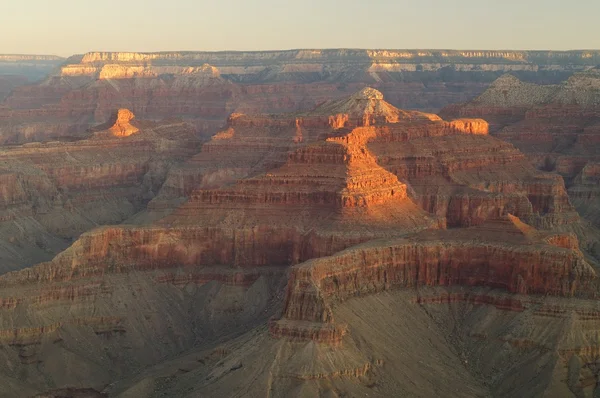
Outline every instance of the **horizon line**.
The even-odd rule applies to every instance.
[[[182,53],[258,53],[289,52],[306,50],[317,51],[347,50],[358,51],[430,51],[435,52],[446,51],[469,52],[467,51],[498,52],[527,52],[566,53],[589,52],[596,52],[600,53],[600,48],[559,50],[539,49],[482,49],[466,48],[462,49],[456,48],[373,48],[347,47],[329,47],[323,48],[307,47],[301,48],[276,49],[264,50],[234,50],[230,49],[222,50],[168,50],[146,51],[137,51],[125,50],[121,51],[105,50],[91,50],[80,53],[72,53],[69,55],[58,55],[50,53],[0,53],[0,57],[7,56],[28,56],[51,57],[66,59],[71,57],[94,53],[126,53],[149,54]]]

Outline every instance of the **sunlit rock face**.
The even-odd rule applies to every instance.
[[[109,130],[114,136],[119,137],[126,137],[139,132],[139,129],[131,124],[132,121],[135,117],[133,113],[127,109],[119,109],[116,113],[114,123]]]

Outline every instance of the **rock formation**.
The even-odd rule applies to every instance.
[[[574,235],[556,235],[540,232],[528,226],[512,215],[508,215],[502,219],[489,221],[478,227],[454,231],[427,232],[393,241],[379,241],[353,247],[330,257],[315,259],[294,267],[289,278],[282,320],[272,323],[271,332],[274,336],[306,339],[339,344],[345,333],[344,327],[335,325],[331,308],[334,302],[361,295],[402,287],[463,285],[501,288],[517,294],[547,294],[563,296],[585,295],[596,297],[595,271],[584,259]],[[316,323],[324,323],[325,332]]]
[[[110,128],[120,136],[96,134],[88,139],[74,142],[52,142],[45,144],[33,144],[4,148],[0,152],[2,191],[0,195],[0,244],[2,248],[2,272],[9,271],[50,259],[80,234],[98,225],[119,223],[140,210],[158,191],[169,167],[193,154],[198,143],[193,128],[182,123],[156,124],[148,123],[134,136],[124,138],[122,134],[138,130],[126,121],[133,116],[128,110],[120,110],[117,124]]]
[[[126,137],[139,132],[138,128],[131,124],[131,122],[135,117],[132,112],[127,109],[119,109],[116,114],[114,118],[114,122],[109,130],[114,136],[119,137]]]
[[[366,145],[378,164],[410,185],[409,196],[428,212],[444,218],[450,226],[476,225],[490,217],[510,212],[536,225],[547,227],[574,222],[579,218],[570,204],[561,177],[536,171],[519,151],[511,145],[489,136],[487,123],[479,119],[462,119],[446,122],[435,115],[399,110],[383,100],[380,92],[372,89],[365,89],[345,99],[327,102],[309,112],[274,116],[233,115],[229,120],[228,126],[203,146],[202,151],[180,168],[173,169],[157,198],[150,203],[150,209],[164,209],[175,198],[191,195],[196,188],[204,189],[218,187],[240,179],[254,176],[285,164],[287,153],[297,147],[302,148],[302,159],[309,158],[313,143],[325,136],[330,143],[336,136],[345,135],[348,141]],[[291,157],[288,162],[290,168],[300,168],[299,161]],[[225,152],[235,154],[232,158],[224,156]]]
[[[600,159],[599,145],[600,107],[600,71],[595,68],[583,72],[577,73],[561,84],[551,85],[539,85],[523,82],[513,76],[507,75],[499,79],[483,94],[469,103],[448,108],[441,113],[446,115],[477,116],[491,121],[494,128],[493,134],[497,137],[512,143],[526,154],[531,162],[541,170],[555,171],[565,179],[571,201],[581,213],[597,227],[600,213],[598,209],[600,203],[595,188],[596,183],[594,175],[595,165]]]

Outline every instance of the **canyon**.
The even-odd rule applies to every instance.
[[[40,62],[53,68],[43,80],[12,83],[0,108],[0,396],[78,397],[317,396],[417,396],[426,397],[593,396],[600,392],[600,317],[598,268],[600,264],[600,160],[598,156],[600,52],[369,50],[297,50],[254,52],[89,53],[68,58],[18,58],[19,65]]]
[[[344,97],[368,85],[382,91],[394,106],[431,112],[450,104],[467,101],[484,91],[491,82],[504,73],[511,72],[538,83],[556,83],[576,72],[592,68],[600,55],[596,51],[550,52],[488,51],[372,50],[333,49],[250,52],[179,52],[145,53],[93,52],[64,59],[43,81],[15,88],[0,105],[0,142],[13,144],[72,136],[77,137],[88,128],[104,122],[116,108],[127,108],[143,119],[156,120],[178,117],[194,125],[208,139],[232,112],[244,113],[305,111],[328,99]]]
[[[311,110],[280,114],[232,114],[223,128],[204,144],[192,125],[179,121],[157,123],[139,119],[128,109],[117,110],[106,122],[86,131],[83,139],[6,147],[7,164],[13,167],[5,191],[5,201],[15,222],[31,217],[55,237],[77,239],[52,259],[0,276],[3,361],[0,377],[9,395],[18,391],[41,392],[63,388],[122,396],[150,396],[158,392],[181,396],[242,393],[284,395],[297,388],[297,395],[369,391],[382,396],[399,391],[431,393],[425,386],[406,390],[406,385],[389,382],[407,355],[401,345],[383,354],[386,337],[368,331],[360,311],[378,312],[388,308],[411,315],[418,331],[428,330],[437,346],[425,348],[414,334],[409,341],[434,357],[440,377],[448,377],[461,368],[451,396],[483,395],[504,389],[510,395],[511,376],[505,374],[490,385],[465,364],[472,354],[455,351],[461,344],[480,351],[488,338],[468,327],[469,322],[500,322],[532,305],[530,300],[556,300],[558,304],[535,304],[549,313],[566,314],[572,306],[582,318],[596,320],[597,279],[594,260],[577,239],[587,227],[571,204],[561,175],[537,169],[516,147],[491,136],[486,120],[464,118],[446,121],[434,114],[397,109],[376,89],[364,88],[347,97],[325,101]],[[548,361],[535,347],[523,354],[521,344],[536,345],[541,336],[501,337],[513,355],[528,356],[561,372],[571,372],[572,362],[593,363],[597,346],[582,336],[587,346],[559,344],[562,357]],[[576,381],[550,386],[547,379],[522,387],[544,391],[582,391],[591,385]],[[72,212],[84,215],[96,224],[119,224],[90,229],[90,224],[53,225],[54,217],[72,220]],[[469,315],[452,331],[438,325],[454,308]],[[50,203],[28,203],[32,186]],[[385,308],[369,302],[370,296],[388,301]],[[593,377],[593,371],[579,367],[578,376]],[[575,323],[563,333],[581,333]],[[517,373],[523,364],[518,361],[510,369]],[[45,207],[52,207],[55,216],[47,217]],[[459,339],[449,347],[445,339]],[[422,371],[415,372],[429,386]],[[121,204],[111,212],[110,202]],[[386,316],[380,322],[395,322]]]

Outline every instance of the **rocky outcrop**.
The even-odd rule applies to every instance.
[[[126,137],[139,132],[139,129],[131,124],[132,121],[135,117],[133,113],[127,109],[119,109],[116,113],[112,126],[108,129],[114,136],[119,137]]]
[[[560,236],[539,232],[523,223],[515,217],[509,215],[502,219],[488,222],[479,227],[454,231],[426,232],[414,236],[392,241],[374,242],[351,248],[330,257],[311,260],[293,267],[288,282],[285,305],[281,321],[275,321],[270,330],[275,337],[307,338],[318,341],[340,343],[326,333],[306,333],[302,328],[296,333],[289,331],[290,324],[308,322],[327,324],[321,329],[313,325],[312,330],[335,330],[332,304],[349,298],[402,287],[437,286],[461,285],[466,286],[485,286],[504,289],[510,292],[521,294],[546,294],[564,296],[588,295],[593,297],[597,294],[595,282],[596,274],[577,247],[576,238],[572,235]],[[275,326],[282,321],[283,327]]]

